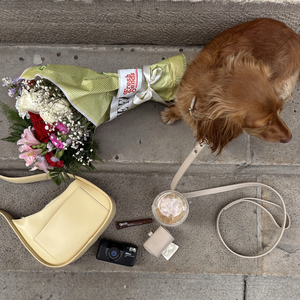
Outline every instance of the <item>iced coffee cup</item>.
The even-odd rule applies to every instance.
[[[152,211],[154,216],[158,222],[162,225],[172,227],[177,226],[183,223],[187,217],[189,212],[189,207],[188,203],[186,199],[183,195],[176,191],[168,190],[170,191],[165,191],[158,195],[155,199],[152,205]]]

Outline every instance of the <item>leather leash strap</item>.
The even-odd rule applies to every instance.
[[[274,189],[268,185],[256,182],[249,182],[247,183],[242,183],[224,186],[202,190],[186,193],[181,193],[186,199],[191,198],[203,196],[220,193],[242,188],[249,187],[263,187],[268,189],[274,192],[279,198],[281,202],[282,206],[276,204],[270,201],[265,200],[257,198],[248,197],[239,199],[232,202],[225,206],[219,213],[217,217],[216,224],[217,232],[220,239],[224,246],[232,253],[240,257],[247,258],[258,258],[263,256],[269,253],[277,246],[281,239],[285,229],[288,229],[290,226],[290,218],[286,211],[286,207],[284,202],[280,194]],[[220,228],[219,224],[220,218],[222,213],[231,207],[242,202],[246,202],[251,203],[259,207],[266,212],[276,226],[281,229],[278,237],[274,244],[271,247],[261,254],[250,256],[240,254],[232,250],[225,242],[220,232]],[[181,166],[174,177],[171,183],[171,190],[175,190],[178,183],[190,165],[203,149],[206,145],[200,145],[198,142]],[[267,203],[276,207],[283,211],[283,217],[282,226],[279,225],[275,220],[273,216],[265,207],[255,201]]]

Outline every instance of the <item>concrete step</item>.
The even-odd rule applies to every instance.
[[[170,127],[161,123],[159,113],[163,106],[150,101],[120,116],[111,122],[101,125],[97,130],[96,139],[100,144],[99,155],[105,162],[96,164],[98,173],[84,173],[83,176],[104,190],[117,202],[117,214],[102,237],[136,244],[139,248],[136,264],[131,268],[99,261],[95,258],[98,242],[94,244],[84,256],[74,263],[57,270],[49,269],[40,264],[28,253],[3,219],[0,219],[0,265],[3,293],[0,299],[33,299],[40,296],[56,299],[68,299],[66,291],[76,299],[95,299],[95,289],[103,289],[103,295],[109,295],[113,278],[122,287],[116,292],[121,299],[164,299],[160,294],[153,298],[144,290],[157,282],[157,290],[166,287],[168,295],[173,296],[176,282],[181,281],[187,291],[194,283],[210,291],[211,299],[245,299],[245,293],[249,295],[247,299],[283,299],[278,297],[271,298],[271,290],[274,286],[283,287],[287,281],[280,282],[282,276],[290,275],[290,299],[299,299],[295,286],[300,272],[299,263],[300,236],[299,225],[300,221],[299,194],[299,107],[300,95],[298,90],[281,115],[293,132],[293,140],[287,144],[271,144],[243,135],[232,142],[219,158],[205,149],[178,185],[178,190],[184,192],[242,182],[259,182],[268,184],[282,194],[292,221],[292,226],[284,235],[279,245],[271,254],[259,259],[245,259],[234,256],[220,243],[215,227],[215,219],[220,209],[233,200],[243,197],[262,196],[265,200],[274,198],[266,189],[250,188],[189,200],[191,211],[187,220],[181,226],[169,229],[180,249],[168,262],[162,257],[157,259],[142,248],[149,231],[154,231],[160,225],[156,223],[119,230],[115,229],[115,221],[152,217],[151,205],[156,195],[169,187],[175,172],[194,146],[193,132],[180,121]],[[151,64],[183,52],[190,61],[198,52],[201,47],[162,47],[129,45],[123,46],[21,45],[1,44],[0,49],[0,68],[2,77],[20,75],[24,69],[34,65],[34,57],[39,56],[43,64],[71,64],[89,68],[96,71],[115,72],[121,68],[140,67],[144,64]],[[226,213],[221,221],[222,231],[229,245],[246,254],[253,254],[265,247],[271,242],[270,237],[278,234],[264,214],[258,209],[247,204],[241,204]],[[37,212],[64,190],[65,185],[58,189],[50,182],[45,182],[23,185],[1,182],[1,207],[17,218]],[[30,174],[18,156],[17,146],[0,140],[0,173],[9,176],[25,176]],[[20,296],[26,285],[36,281],[49,282],[49,289],[35,288]],[[0,138],[7,137],[9,124],[1,112],[0,117],[1,127]],[[1,101],[13,107],[15,102],[6,95],[6,88],[0,88]],[[208,298],[207,294],[196,289],[189,291],[192,299]],[[86,292],[86,297],[81,296],[86,283],[91,282],[91,289]],[[257,291],[264,289],[258,279],[266,281],[264,292],[259,297]],[[184,295],[178,292],[176,299],[184,299]],[[60,293],[49,293],[57,287]],[[62,286],[72,281],[73,287]],[[97,284],[97,277],[105,279]],[[107,299],[114,299],[115,294],[111,294]],[[236,286],[232,293],[231,286]],[[124,286],[133,287],[128,290]],[[164,286],[160,280],[165,280]]]
[[[150,299],[171,299],[182,300],[186,299],[195,300],[203,299],[228,300],[232,299],[239,300],[256,300],[275,299],[280,300],[284,299],[299,300],[299,277],[281,276],[271,276],[213,275],[201,274],[196,276],[188,274],[147,274],[83,272],[79,273],[69,272],[20,272],[6,271],[0,273],[0,286],[1,292],[0,299],[5,300],[60,299],[66,300],[99,299],[106,299],[110,300],[117,299],[136,300],[141,299],[145,300]]]
[[[21,43],[46,44],[54,43],[59,44],[137,44],[160,45],[198,45],[205,44],[212,38],[226,28],[251,20],[264,17],[273,18],[284,22],[295,30],[299,27],[300,21],[299,13],[300,3],[296,0],[258,0],[254,1],[232,0],[219,1],[183,0],[178,1],[170,0],[152,0],[144,1],[122,0],[76,0],[62,0],[46,1],[34,0],[26,1],[26,6],[22,0],[12,1],[1,0],[0,5],[0,41],[4,42]]]
[[[170,296],[174,299],[189,299],[193,300],[204,299],[229,299],[244,300],[244,280],[243,276],[225,276],[205,275],[197,277],[186,274],[152,274],[112,273],[96,273],[92,272],[72,273],[59,272],[54,275],[50,273],[30,272],[18,273],[20,272],[4,272],[0,274],[1,283],[0,288],[4,286],[0,299],[10,300],[21,299],[56,299],[71,300],[94,299],[165,299]],[[13,281],[17,284],[17,289],[9,284]],[[224,290],[223,284],[229,285],[230,289]],[[43,281],[38,279],[43,277]]]

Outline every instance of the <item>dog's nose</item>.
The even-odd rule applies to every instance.
[[[288,139],[282,140],[279,141],[282,143],[289,143],[287,142],[291,141],[292,137],[292,134]]]

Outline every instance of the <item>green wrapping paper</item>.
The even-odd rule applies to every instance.
[[[61,89],[71,104],[96,126],[98,126],[104,122],[111,120],[110,112],[112,100],[115,99],[119,88],[119,75],[116,73],[98,73],[89,69],[80,67],[65,65],[46,65],[44,66],[32,67],[24,71],[20,77],[28,79],[44,78],[49,80]],[[179,55],[162,61],[150,66],[150,73],[153,74],[154,70],[161,69],[161,75],[157,81],[150,86],[160,97],[163,101],[168,102],[174,100],[179,83],[186,69],[186,60],[184,55]],[[144,83],[144,89],[150,88],[146,80]],[[135,107],[134,103],[130,108]],[[143,102],[142,98],[139,103]]]

